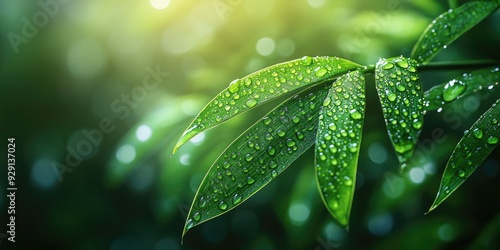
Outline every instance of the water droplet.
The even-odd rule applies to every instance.
[[[254,99],[251,99],[247,101],[246,104],[247,107],[250,108],[255,107],[258,102],[258,101]]]
[[[351,118],[356,119],[354,120],[358,120],[362,118],[362,114],[357,111],[357,110],[354,109],[350,111],[350,114]]]
[[[422,122],[421,122],[417,120],[413,122],[412,126],[416,129],[420,129],[422,126]]]
[[[242,200],[242,199],[241,195],[237,194],[236,193],[233,197],[233,204],[235,205],[239,204]]]
[[[277,131],[278,136],[281,137],[285,136],[286,132],[285,131],[280,129],[280,130]]]
[[[326,98],[323,103],[323,106],[328,107],[326,106],[330,105],[331,101],[331,98]]]
[[[330,123],[328,127],[330,129],[328,130],[335,131],[337,127],[334,123]]]
[[[487,143],[492,145],[497,144],[499,140],[498,137],[491,136],[487,139]]]
[[[407,60],[400,60],[395,63],[400,67],[405,69],[409,67],[409,64],[405,61]]]
[[[311,64],[313,60],[312,57],[306,56],[304,56],[301,60],[301,62],[303,65],[307,65],[306,66]]]
[[[443,100],[447,102],[449,102],[456,99],[459,95],[463,93],[466,88],[466,86],[464,82],[454,79],[446,84],[444,87],[443,92]]]
[[[398,91],[402,92],[406,90],[405,86],[402,84],[398,84],[397,87],[396,87]]]
[[[234,80],[230,83],[229,88],[229,92],[231,93],[235,93],[239,90],[240,80],[241,79],[238,79]]]
[[[300,117],[296,116],[295,115],[292,119],[293,124],[294,123],[296,123],[300,122]]]
[[[315,74],[317,77],[321,77],[325,75],[327,75],[325,74],[329,71],[328,70],[322,67],[319,67],[315,69]]]
[[[245,86],[250,86],[252,83],[252,79],[250,78],[246,78],[244,82]]]
[[[464,178],[465,176],[465,172],[463,170],[459,170],[458,175],[459,177]]]
[[[288,147],[292,147],[296,145],[296,142],[292,139],[287,139],[286,144]]]
[[[193,220],[195,221],[199,221],[201,219],[201,215],[200,212],[196,212],[193,216]]]
[[[253,157],[251,154],[246,154],[245,156],[245,160],[249,162],[250,161],[254,158]]]
[[[274,155],[276,151],[274,147],[270,146],[269,146],[268,150],[268,154],[272,156]]]
[[[194,225],[194,223],[192,219],[189,219],[186,223],[186,228],[187,230],[193,227]]]
[[[249,176],[247,179],[247,184],[251,185],[252,184],[256,181],[255,180],[252,176]]]
[[[388,100],[392,102],[396,100],[397,96],[395,93],[391,92],[390,91],[387,95]]]
[[[228,206],[227,205],[224,201],[221,201],[218,206],[219,208],[219,209],[223,210],[223,211],[227,209]]]
[[[387,63],[382,67],[384,70],[388,70],[393,68],[395,66],[391,63]]]
[[[473,130],[473,133],[476,138],[481,139],[483,136],[483,131],[477,128]]]
[[[271,176],[274,178],[277,177],[278,173],[276,170],[274,170],[271,172]]]
[[[353,183],[351,179],[349,178],[348,180],[346,177],[346,180],[344,182],[345,185],[349,187],[352,186]]]

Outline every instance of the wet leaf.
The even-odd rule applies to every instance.
[[[471,175],[499,143],[500,133],[500,100],[497,100],[495,104],[480,117],[464,135],[455,148],[448,162],[443,174],[438,194],[429,211],[431,211],[441,204],[446,199]]]
[[[316,173],[317,180],[321,196],[325,205],[332,216],[344,227],[348,227],[350,212],[354,194],[357,166],[365,107],[365,85],[363,73],[359,71],[353,71],[337,79],[332,86],[324,102],[320,113],[315,147]]]
[[[493,1],[473,1],[466,3],[455,9],[451,9],[443,13],[430,24],[422,34],[412,50],[411,58],[415,59],[420,63],[424,63],[428,62],[439,52],[463,34],[472,28],[495,11],[498,7],[500,3]]]
[[[294,60],[274,65],[251,74],[240,79],[235,80],[224,90],[215,97],[212,101],[207,104],[183,133],[174,149],[174,153],[181,146],[199,133],[209,129],[233,117],[293,90],[306,86],[316,84],[334,78],[351,70],[362,66],[347,60],[335,57],[310,57],[306,56],[301,59]]]
[[[191,228],[204,222],[227,212],[242,203],[262,188],[282,172],[314,143],[318,121],[319,110],[328,92],[327,86],[319,86],[308,89],[289,99],[270,112],[246,131],[238,138],[222,153],[209,170],[199,187],[190,210],[184,229],[183,235]]]
[[[388,133],[399,159],[402,168],[404,168],[414,149],[421,131],[423,123],[423,95],[418,74],[416,70],[417,65],[416,60],[400,57],[385,59],[380,59],[376,66],[375,72],[376,86],[387,127]]]
[[[424,93],[424,106],[426,111],[431,111],[436,110],[453,101],[476,92],[482,89],[492,89],[497,85],[500,80],[500,68],[497,66],[489,68],[473,71],[469,73],[465,73],[461,76],[451,80],[448,82],[435,86]]]

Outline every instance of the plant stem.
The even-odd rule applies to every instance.
[[[473,69],[489,67],[494,66],[500,66],[500,61],[496,60],[476,60],[474,61],[470,61],[448,62],[431,62],[426,64],[422,64],[417,66],[419,72],[427,71],[440,70],[454,70]],[[373,74],[375,69],[375,65],[370,65],[364,70],[365,74]]]

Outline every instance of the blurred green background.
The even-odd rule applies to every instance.
[[[380,57],[408,56],[419,35],[436,16],[462,1],[402,0],[363,1],[359,0],[200,0],[86,1],[58,0],[23,1],[1,0],[0,5],[0,86],[2,151],[7,152],[7,138],[16,137],[16,163],[16,244],[1,238],[0,249],[14,246],[19,249],[184,249],[453,249],[466,247],[496,249],[500,233],[499,194],[500,152],[497,148],[472,177],[439,208],[428,215],[424,215],[435,196],[446,161],[464,131],[499,97],[498,90],[485,90],[447,106],[442,111],[428,114],[412,169],[406,177],[397,172],[397,161],[388,139],[371,76],[367,78],[367,114],[360,157],[357,191],[354,201],[349,234],[335,223],[321,203],[314,178],[313,151],[309,151],[273,182],[244,204],[232,211],[190,231],[181,246],[181,234],[185,218],[196,189],[211,164],[232,140],[275,105],[276,101],[234,119],[195,138],[170,158],[175,142],[197,112],[215,95],[235,79],[267,66],[307,55],[327,55],[344,57],[362,64],[375,64]],[[439,54],[435,61],[475,59],[500,59],[500,13],[497,12]],[[459,71],[422,73],[425,89],[464,73]],[[0,173],[0,221],[5,225],[7,220],[6,169]],[[442,140],[433,140],[432,133],[443,131]]]

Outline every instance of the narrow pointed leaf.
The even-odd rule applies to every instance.
[[[422,34],[412,50],[411,58],[415,59],[420,63],[424,63],[428,62],[439,52],[463,34],[472,28],[495,11],[498,7],[499,3],[495,1],[473,1],[466,3],[455,9],[451,9],[443,13],[430,24]]]
[[[500,78],[500,70],[499,66],[473,71],[469,73],[465,73],[461,76],[451,80],[448,82],[435,86],[424,93],[424,106],[426,111],[431,111],[436,110],[451,102],[476,92],[482,89],[491,89],[498,85]]]
[[[441,204],[446,199],[471,175],[499,143],[500,133],[500,100],[497,100],[495,104],[480,117],[464,135],[454,150],[448,162],[443,174],[438,194],[429,211],[431,211]]]
[[[335,57],[305,57],[299,59],[274,65],[251,74],[240,79],[235,80],[224,90],[220,93],[210,102],[202,110],[188,127],[180,138],[174,149],[174,153],[181,146],[199,133],[215,126],[233,117],[293,90],[306,86],[316,84],[324,81],[328,79],[332,79],[353,69],[361,67],[360,65],[347,60]]]
[[[262,188],[282,172],[314,143],[316,132],[320,107],[328,92],[327,86],[318,86],[306,90],[282,103],[251,127],[238,138],[222,153],[209,170],[199,187],[190,210],[184,229],[183,235],[191,228],[215,217],[227,212],[242,203]]]
[[[358,159],[365,108],[365,85],[363,73],[359,71],[353,71],[337,79],[332,86],[323,104],[319,119],[315,150],[316,170],[317,181],[321,196],[325,205],[332,216],[344,227],[348,227],[350,212],[354,194],[355,183]]]
[[[396,152],[402,168],[404,168],[413,151],[421,131],[423,123],[423,95],[421,85],[418,74],[416,70],[417,64],[415,60],[401,57],[380,59],[376,66],[375,72],[376,86],[387,127],[388,133]]]

